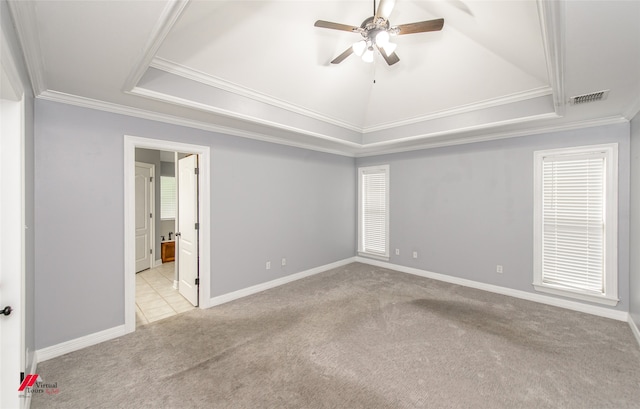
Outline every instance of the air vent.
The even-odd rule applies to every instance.
[[[569,101],[572,105],[582,104],[592,102],[598,101],[606,99],[608,95],[610,90],[605,90],[582,95],[571,97]]]

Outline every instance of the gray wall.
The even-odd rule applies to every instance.
[[[175,240],[176,225],[175,220],[162,220],[161,222],[160,233],[160,238],[164,237],[167,242],[169,239],[169,233],[171,233],[171,240]]]
[[[390,163],[390,243],[391,263],[533,293],[533,154],[534,150],[614,142],[619,143],[619,296],[621,301],[616,308],[622,310],[629,309],[629,124],[622,124],[571,131],[530,136],[450,147],[357,159],[357,166]],[[504,265],[504,274],[496,274],[497,264]],[[412,251],[418,251],[418,260],[411,258]],[[400,248],[400,255],[395,257],[394,248]]]
[[[162,161],[161,164],[160,175],[163,176],[175,176],[175,163],[173,162],[168,162]]]
[[[123,251],[123,176],[123,134],[211,146],[212,152],[211,209],[212,244],[210,249],[212,261],[211,297],[353,256],[356,248],[355,222],[356,180],[354,165],[391,164],[391,262],[486,283],[532,292],[532,242],[533,150],[611,142],[620,143],[619,182],[619,294],[621,302],[616,309],[630,309],[638,321],[638,271],[635,257],[632,282],[633,305],[629,293],[629,191],[630,159],[629,124],[624,124],[383,156],[354,159],[244,139],[40,100],[36,104],[35,160],[36,284],[36,348],[42,348],[123,324]],[[495,273],[495,264],[502,264],[506,271],[501,275]],[[638,118],[633,121],[634,142],[638,136]],[[279,258],[287,256],[288,266],[280,268]],[[417,261],[409,257],[412,250],[420,252]],[[264,263],[270,259],[273,269],[266,272]],[[634,222],[634,241],[639,230]],[[400,247],[400,257],[392,251]]]
[[[208,250],[211,255],[211,295],[215,296],[354,256],[355,194],[354,159],[234,137],[37,99],[35,145],[36,241],[36,348],[42,348],[124,324],[123,266],[124,179],[123,134],[211,146],[212,155],[211,204],[212,244]],[[281,270],[279,260],[287,256],[288,265]],[[265,271],[266,260],[272,260],[273,269]]]
[[[135,149],[135,161],[155,165],[154,190],[154,209],[153,211],[155,215],[154,224],[154,248],[153,261],[161,259],[161,235],[162,225],[160,217],[160,180],[161,168],[160,151],[138,148]]]
[[[0,25],[4,37],[7,41],[9,50],[18,70],[25,94],[25,120],[24,124],[25,140],[25,162],[24,166],[25,178],[25,255],[26,259],[25,272],[25,345],[27,352],[25,374],[30,367],[36,346],[35,339],[35,247],[34,198],[34,101],[32,88],[14,27],[6,1],[2,0],[0,4]]]
[[[638,113],[631,122],[631,207],[630,262],[630,304],[629,309],[631,317],[637,327],[640,328],[640,113]]]

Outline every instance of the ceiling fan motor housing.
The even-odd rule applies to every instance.
[[[378,11],[376,11],[374,0],[374,15],[364,20],[359,27],[338,23],[321,20],[316,21],[314,26],[362,34],[363,39],[345,50],[342,54],[332,60],[331,64],[338,64],[350,55],[354,53],[367,62],[373,62],[373,53],[376,48],[389,66],[401,61],[395,52],[396,44],[390,42],[388,37],[400,35],[442,30],[444,19],[439,19],[399,25],[400,26],[391,26],[388,18],[392,11],[395,4],[395,0],[380,0]]]

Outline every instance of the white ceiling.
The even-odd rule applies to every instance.
[[[319,19],[357,26],[373,13],[372,0],[230,1],[159,0],[151,1],[96,1],[26,1],[9,3],[37,96],[44,98],[286,144],[356,156],[514,136],[545,131],[628,121],[640,110],[640,1],[497,1],[467,0],[397,1],[389,21],[395,25],[444,17],[445,23],[442,31],[394,37],[401,62],[389,67],[379,55],[370,65],[353,55],[337,66],[328,63],[361,37],[357,34],[312,26]],[[568,97],[609,89],[607,100],[579,105],[568,104]]]

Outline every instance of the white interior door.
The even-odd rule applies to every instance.
[[[153,267],[153,184],[154,166],[146,163],[136,162],[135,175],[135,243],[136,265],[136,272],[138,272]]]
[[[196,307],[198,303],[198,230],[195,226],[198,222],[198,199],[197,154],[178,160],[178,232],[176,236],[178,248],[178,260],[179,292]]]
[[[24,100],[22,96],[15,93],[5,71],[6,66],[0,67],[0,88],[1,92],[0,105],[0,311],[9,306],[13,310],[7,315],[0,313],[0,408],[16,408],[23,407],[26,400],[19,397],[18,389],[20,385],[20,372],[25,371],[24,312],[25,247],[24,172],[24,138],[23,134],[24,108]]]

